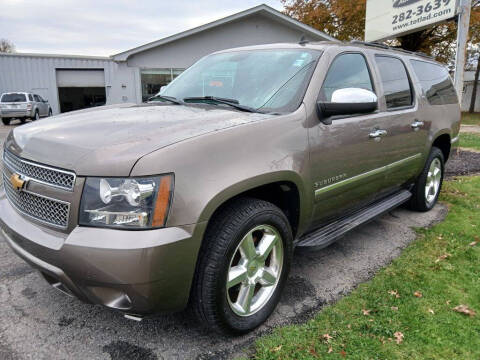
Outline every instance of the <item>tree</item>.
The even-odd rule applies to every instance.
[[[366,5],[366,0],[281,0],[285,7],[284,13],[296,19],[343,41],[356,40],[364,40]],[[456,25],[453,21],[388,41],[388,45],[398,46],[411,51],[420,51],[436,57],[440,61],[451,64],[454,60],[456,36]],[[470,30],[470,43],[475,44],[480,43],[480,0],[473,0]]]
[[[13,43],[6,39],[0,39],[0,53],[11,53],[15,52],[15,46]]]

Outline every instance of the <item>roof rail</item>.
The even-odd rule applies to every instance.
[[[399,51],[407,54],[414,55],[430,59],[435,59],[434,57],[419,51],[416,51],[416,52],[403,49],[399,47],[394,47],[386,45],[381,43],[373,42],[367,42],[356,40],[352,40],[351,43],[354,44],[380,48],[385,49],[397,51]]]
[[[367,42],[356,40],[352,40],[351,43],[354,44],[362,45],[367,46],[376,47],[384,49],[389,49],[391,48],[387,45],[381,43],[373,42]]]

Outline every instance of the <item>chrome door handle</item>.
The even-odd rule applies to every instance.
[[[378,138],[387,135],[387,131],[385,130],[375,130],[369,134],[369,137],[372,138]]]
[[[423,126],[424,126],[424,122],[422,121],[416,121],[412,123],[411,126],[413,129],[417,129]]]

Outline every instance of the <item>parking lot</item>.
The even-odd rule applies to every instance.
[[[215,335],[204,329],[187,313],[156,315],[139,323],[125,319],[119,314],[98,306],[87,305],[61,294],[44,282],[39,275],[13,253],[0,237],[0,359],[59,359],[72,358],[113,359],[217,359],[230,358],[248,351],[256,338],[279,325],[304,321],[327,304],[348,293],[360,283],[370,279],[378,269],[392,261],[416,237],[413,227],[426,227],[442,220],[448,211],[445,206],[439,205],[429,213],[414,213],[402,208],[396,210],[362,227],[326,249],[318,251],[301,250],[296,253],[291,274],[280,305],[267,323],[249,335],[236,338]],[[12,127],[0,125],[0,144]]]

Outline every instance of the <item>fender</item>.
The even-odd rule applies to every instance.
[[[285,182],[291,183],[297,187],[300,203],[300,209],[298,229],[298,234],[302,233],[308,222],[311,216],[312,208],[312,198],[309,191],[307,191],[308,186],[299,174],[293,171],[278,171],[263,174],[253,177],[245,179],[230,186],[217,193],[207,204],[202,211],[200,217],[200,221],[209,221],[217,209],[231,199],[258,187],[274,183]]]

